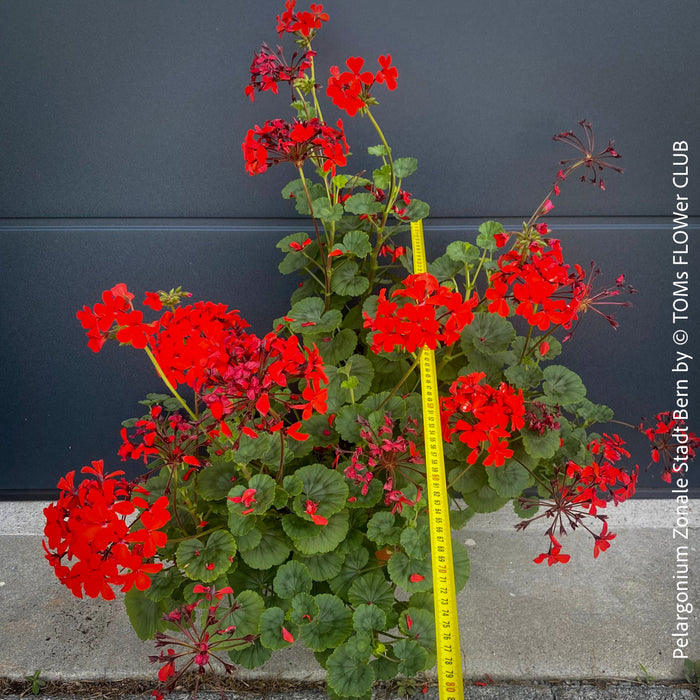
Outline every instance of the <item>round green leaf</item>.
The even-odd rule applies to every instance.
[[[364,632],[381,631],[385,630],[387,622],[386,615],[383,610],[375,605],[362,603],[356,606],[353,616],[353,628],[358,632]]]
[[[432,588],[432,572],[430,559],[412,559],[402,552],[396,552],[389,559],[387,566],[387,570],[393,582],[409,593],[426,591]]]
[[[317,617],[319,609],[314,597],[308,593],[298,593],[292,598],[289,613],[289,619],[295,624],[300,626],[311,623],[313,619]]]
[[[393,647],[394,652],[401,661],[398,668],[398,672],[408,677],[413,677],[419,672],[428,668],[429,662],[429,657],[428,653],[417,641],[410,639],[401,639]]]
[[[584,398],[586,393],[586,389],[580,377],[576,373],[563,366],[557,365],[553,365],[544,369],[544,378],[543,389],[547,403],[552,404],[560,404],[565,405],[575,403]]]
[[[370,692],[375,680],[374,668],[365,661],[357,659],[346,646],[340,646],[332,653],[327,662],[327,682],[330,689],[341,697],[358,697]]]
[[[305,644],[314,651],[319,651],[340,645],[345,640],[352,630],[352,613],[336,595],[326,594],[319,594],[314,598],[320,612],[308,625],[301,627],[301,637]]]
[[[331,291],[342,296],[359,296],[369,288],[369,279],[359,274],[359,269],[356,263],[352,262],[346,262],[341,265],[335,267],[332,272],[331,283]]]
[[[342,321],[342,315],[340,311],[333,309],[326,311],[323,300],[319,297],[308,297],[294,304],[288,315],[295,320],[289,324],[293,333],[309,333],[314,332],[323,333],[327,333],[332,331],[339,327]]]
[[[367,537],[379,546],[398,544],[401,536],[401,529],[395,525],[395,516],[391,513],[387,511],[377,511],[370,519],[367,525]]]
[[[125,595],[124,601],[128,617],[138,637],[142,640],[151,639],[158,631],[162,631],[165,626],[163,615],[167,609],[165,602],[151,600],[141,591],[133,587]]]
[[[285,614],[283,610],[278,607],[272,607],[265,610],[261,616],[260,625],[260,640],[263,646],[273,650],[281,649],[290,646],[292,642],[286,641],[283,637],[282,629],[286,628],[285,623]]]
[[[347,554],[343,563],[340,573],[329,581],[331,589],[337,596],[345,597],[353,581],[362,573],[368,562],[369,558],[369,553],[363,546]]]
[[[260,629],[260,623],[261,617],[265,609],[265,603],[262,597],[257,592],[250,590],[244,590],[234,596],[237,606],[231,613],[222,620],[222,627],[230,625],[235,625],[238,636],[256,635]]]
[[[357,335],[354,330],[347,328],[339,331],[318,343],[318,348],[321,354],[325,364],[334,365],[346,360],[351,356],[357,345]]]
[[[394,173],[397,178],[404,178],[409,176],[415,172],[417,168],[417,159],[413,157],[402,157],[394,160]]]
[[[430,533],[429,528],[425,525],[415,527],[410,527],[401,531],[400,543],[410,558],[423,559],[429,556],[431,551],[430,538]]]
[[[312,580],[309,572],[306,566],[299,561],[291,560],[280,566],[273,581],[273,588],[276,594],[282,599],[291,598],[298,593],[310,593],[312,586]]]
[[[490,486],[501,496],[512,498],[518,496],[526,488],[532,484],[533,479],[524,467],[514,460],[507,460],[503,466],[491,466],[485,468]]]
[[[300,555],[295,553],[294,558],[304,564],[305,564],[313,581],[328,581],[336,576],[340,573],[344,559],[344,556],[335,551],[325,553],[307,556]]]
[[[537,461],[550,458],[556,453],[560,446],[560,430],[547,430],[541,435],[524,428],[521,432],[523,446],[528,455]]]
[[[240,552],[241,557],[246,564],[252,568],[257,569],[266,570],[283,563],[288,557],[291,550],[291,546],[284,533],[276,528],[263,531],[259,544],[256,548]]]
[[[367,214],[375,214],[383,211],[383,205],[377,201],[371,193],[365,192],[352,195],[344,204],[346,212],[360,215]]]
[[[485,312],[476,312],[472,322],[465,328],[461,336],[461,345],[465,352],[469,353],[475,348],[485,353],[492,353],[506,350],[516,335],[513,325],[506,319],[497,314]]]
[[[302,491],[294,500],[294,509],[298,516],[304,519],[311,520],[310,516],[305,514],[306,502],[309,500],[318,505],[316,514],[328,518],[345,508],[348,496],[348,485],[345,478],[340,472],[320,464],[306,465],[294,473],[301,481],[303,486]]]
[[[374,372],[371,362],[361,355],[354,354],[350,357],[341,368],[329,366],[325,368],[329,382],[328,387],[328,413],[336,413],[345,403],[353,403],[366,394],[370,388],[374,377]],[[356,378],[355,387],[343,386],[347,381]]]
[[[347,535],[349,523],[349,515],[346,509],[331,516],[326,525],[317,525],[309,520],[305,520],[294,514],[285,515],[282,519],[282,525],[286,534],[292,539],[296,548],[302,554],[310,555],[333,551],[340,544]]]
[[[356,230],[346,233],[339,247],[348,254],[356,256],[360,258],[364,258],[372,252],[372,247],[367,232]]]
[[[435,618],[434,613],[426,609],[409,606],[401,615],[399,621],[399,630],[408,637],[415,641],[426,650],[432,658],[435,654],[436,649]]]
[[[446,247],[446,254],[453,260],[462,263],[470,263],[475,262],[480,258],[480,253],[477,247],[470,243],[461,241],[453,241]]]
[[[233,462],[224,460],[223,458],[214,458],[211,465],[208,466],[197,475],[197,480],[195,491],[206,500],[217,500],[226,498],[237,475],[237,467]]]
[[[242,647],[229,650],[229,656],[233,663],[242,666],[247,669],[254,669],[259,667],[266,663],[272,656],[272,650],[263,646],[259,638],[253,643]]]
[[[494,235],[504,232],[504,228],[500,223],[493,221],[488,221],[481,224],[479,228],[479,234],[477,237],[476,241],[479,246],[486,250],[495,251],[497,247]]]
[[[205,545],[200,539],[187,540],[179,544],[176,554],[178,565],[190,579],[197,581],[210,582],[227,572],[231,568],[232,562],[237,550],[234,537],[228,531],[218,530],[210,534]]]
[[[390,584],[382,573],[375,571],[361,576],[353,581],[348,592],[348,600],[353,606],[357,606],[365,604],[376,606],[381,609],[390,610],[395,601],[394,592]]]

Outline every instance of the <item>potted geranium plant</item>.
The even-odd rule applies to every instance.
[[[182,289],[146,293],[144,303],[156,317],[148,322],[123,283],[104,291],[101,301],[77,312],[94,352],[112,340],[144,351],[169,391],[145,398],[145,415],[125,424],[120,458],[144,461],[143,475],[131,481],[95,460],[80,483],[73,471],[59,482],[60,498],[46,509],[45,552],[59,579],[77,595],[115,599],[115,590],[124,591],[127,611],[139,637],[156,639],[158,676],[167,691],[187,669],[258,667],[275,651],[301,640],[325,668],[331,697],[368,697],[374,681],[413,676],[435,664],[435,630],[417,353],[424,345],[436,351],[451,526],[459,530],[474,513],[493,511],[511,502],[527,524],[544,521],[545,552],[534,554],[534,562],[564,563],[560,532],[580,527],[592,535],[594,556],[607,549],[614,537],[601,510],[612,500],[616,505],[634,494],[637,470],[617,433],[593,430],[612,419],[612,410],[588,400],[582,380],[557,359],[586,311],[595,310],[615,325],[616,320],[596,307],[632,290],[621,275],[612,288],[596,289],[596,275],[568,262],[544,219],[561,187],[574,173],[603,189],[602,170],[619,171],[614,143],[595,153],[590,122],[554,138],[577,149],[576,157],[562,162],[552,188],[519,231],[507,231],[493,220],[483,224],[475,241],[452,241],[424,274],[414,274],[407,224],[427,217],[428,205],[405,191],[404,182],[418,166],[412,157],[396,157],[371,111],[381,91],[397,89],[398,71],[387,53],[371,68],[357,55],[332,68],[323,86],[316,82],[312,41],[328,17],[320,4],[301,12],[288,0],[276,30],[297,40],[292,59],[264,44],[254,57],[246,94],[275,93],[285,82],[293,95],[294,118],[270,120],[247,131],[243,145],[245,168],[254,176],[279,163],[290,163],[297,175],[283,191],[310,226],[279,241],[282,274],[301,274],[302,283],[264,338],[250,333],[240,312],[217,302],[193,302]],[[367,178],[352,171],[343,122],[326,123],[321,104],[324,96],[350,116],[369,119],[379,142],[368,149],[378,166]],[[632,427],[646,432],[670,476],[675,449],[672,414],[658,414],[655,424]],[[469,562],[465,546],[454,540],[454,575],[458,589],[468,582]],[[686,446],[692,456],[699,442],[692,434]]]

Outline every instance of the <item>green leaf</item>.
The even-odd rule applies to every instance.
[[[361,215],[371,215],[383,211],[384,206],[375,199],[374,195],[368,192],[363,192],[352,195],[344,204],[346,212]]]
[[[411,201],[403,215],[403,217],[411,221],[416,221],[428,218],[430,210],[429,206],[427,203],[417,199],[411,199]]]
[[[305,514],[306,502],[310,500],[318,505],[316,513],[323,517],[328,518],[345,508],[348,495],[348,486],[345,478],[340,472],[320,464],[312,464],[300,468],[294,473],[302,481],[302,491],[294,500],[294,510],[300,517],[310,521],[311,517]]]
[[[228,504],[229,514],[234,513],[242,517],[247,518],[251,515],[263,515],[273,504],[275,497],[276,482],[267,474],[258,473],[252,476],[247,485],[239,484],[232,487],[228,494]],[[254,500],[248,505],[244,502],[234,502],[229,499],[241,497],[247,489],[255,489]],[[242,513],[252,508],[252,512],[245,515]]]
[[[331,283],[331,291],[342,296],[359,296],[369,288],[369,279],[359,274],[359,268],[357,264],[353,262],[345,262],[343,265],[335,267],[332,272]]]
[[[400,543],[409,557],[417,559],[423,559],[429,556],[431,551],[430,536],[430,532],[427,525],[420,525],[417,527],[408,527],[401,532]]]
[[[497,248],[496,242],[494,236],[505,231],[500,223],[493,221],[486,221],[479,228],[479,234],[477,237],[476,242],[481,248],[492,252],[496,250]]]
[[[588,423],[604,423],[612,420],[614,413],[612,409],[605,405],[592,403],[589,399],[584,398],[573,406],[570,407],[576,415]]]
[[[214,457],[210,466],[200,472],[197,476],[197,481],[195,489],[198,495],[209,501],[222,499],[226,498],[237,475],[237,469],[235,464],[222,458]]]
[[[329,552],[336,548],[346,536],[348,531],[349,515],[346,509],[331,516],[326,525],[317,525],[294,514],[285,515],[282,519],[282,525],[286,534],[292,539],[297,550],[302,554],[311,555]]]
[[[417,169],[417,159],[412,157],[402,157],[394,160],[394,171],[395,177],[403,179],[414,173]]]
[[[240,552],[240,556],[246,564],[252,568],[257,569],[266,570],[283,563],[288,557],[291,550],[291,546],[284,533],[276,527],[263,531],[261,539],[259,544],[256,548]]]
[[[328,413],[336,413],[344,404],[356,401],[367,393],[371,387],[374,371],[370,361],[361,355],[355,354],[350,357],[342,367],[325,366],[325,370],[329,380],[328,389]],[[343,383],[350,377],[357,377],[357,386],[353,389],[344,388]]]
[[[142,640],[152,639],[155,634],[165,628],[165,622],[162,615],[168,610],[164,601],[157,602],[150,599],[141,591],[133,587],[125,594],[124,601],[128,617],[137,635]]]
[[[504,371],[504,375],[509,384],[517,388],[528,389],[539,385],[543,377],[543,372],[536,364],[521,364],[519,365],[513,365],[509,367]]]
[[[332,309],[325,311],[323,299],[319,297],[308,297],[294,304],[289,312],[288,316],[295,320],[289,324],[293,333],[310,333],[312,328],[314,333],[329,333],[339,327],[342,321],[342,315],[340,311],[336,309]],[[302,326],[302,324],[311,324]]]
[[[353,628],[358,632],[384,631],[386,627],[387,621],[385,612],[378,606],[362,603],[357,605],[353,614]],[[392,605],[393,603],[393,592],[392,594]]]
[[[402,552],[395,552],[389,559],[387,565],[387,569],[392,581],[409,593],[426,591],[432,588],[432,572],[430,559],[418,559],[410,558]]]
[[[475,262],[480,258],[480,252],[478,248],[471,243],[460,241],[453,241],[447,246],[446,251],[447,256],[453,260],[460,263],[467,264]]]
[[[391,171],[390,165],[388,163],[373,171],[373,180],[374,184],[377,189],[385,190],[389,188]]]
[[[298,593],[310,593],[312,586],[312,580],[308,569],[302,562],[291,560],[280,566],[273,581],[273,588],[276,594],[282,599],[291,598]]]
[[[472,467],[465,472],[455,483],[454,489],[462,493],[465,503],[477,513],[492,512],[501,508],[508,502],[509,498],[501,496],[489,485],[487,475],[484,468]],[[450,472],[449,481],[454,481],[455,475]]]
[[[242,647],[229,650],[229,656],[233,663],[242,666],[247,669],[254,669],[259,667],[266,663],[272,656],[272,650],[263,646],[260,639],[256,639],[254,643]]]
[[[301,638],[308,647],[315,651],[322,651],[327,648],[339,646],[352,631],[352,613],[336,595],[328,594],[320,594],[314,597],[319,609],[318,615],[307,625],[301,627]]]
[[[348,591],[354,580],[363,573],[364,569],[367,565],[369,558],[369,553],[364,547],[361,547],[348,553],[345,558],[339,574],[333,578],[328,580],[332,591],[337,595],[343,597],[347,596]]]
[[[328,581],[340,574],[344,559],[344,556],[334,551],[307,556],[295,554],[295,559],[306,565],[311,577],[315,581]]]
[[[400,639],[394,646],[394,652],[401,661],[398,668],[398,672],[408,677],[413,677],[419,672],[428,668],[429,662],[429,654],[417,641],[409,639]]]
[[[339,697],[358,697],[371,692],[375,679],[374,669],[368,664],[366,660],[358,659],[348,650],[347,646],[340,646],[332,653],[327,662],[327,684]]]
[[[179,544],[176,555],[178,566],[193,581],[212,582],[231,568],[233,558],[237,551],[235,538],[228,532],[223,530],[216,530],[210,534],[205,545],[200,539],[185,540]]]
[[[375,146],[370,146],[367,150],[369,155],[372,155],[381,157],[386,156],[390,154],[390,150],[384,144],[380,144]]]
[[[337,246],[347,254],[356,256],[363,259],[372,252],[372,246],[367,233],[359,230],[356,230],[346,233],[341,244]]]
[[[254,591],[250,590],[243,590],[235,596],[237,606],[230,614],[226,616],[222,622],[222,626],[235,625],[238,636],[254,635],[259,633],[261,617],[265,609],[265,602],[261,595]]]
[[[312,203],[314,216],[325,222],[336,222],[341,220],[344,214],[343,205],[339,203],[331,204],[326,196],[313,200]]]
[[[399,621],[399,630],[405,635],[415,641],[426,650],[431,657],[429,661],[434,657],[436,650],[436,641],[435,618],[434,613],[424,608],[409,606],[401,615]]]
[[[459,271],[463,268],[462,264],[453,260],[448,255],[443,255],[432,262],[428,263],[427,268],[428,272],[436,277],[440,283],[450,279]]]
[[[517,498],[513,502],[513,508],[515,513],[520,517],[525,519],[529,519],[536,515],[539,510],[539,504],[527,505],[522,504]]]
[[[379,546],[398,544],[401,536],[401,529],[395,525],[395,516],[391,513],[387,511],[377,511],[370,519],[367,525],[367,537]]]
[[[524,428],[521,432],[523,446],[528,455],[538,461],[552,457],[556,453],[560,446],[560,432],[557,430],[546,430],[542,435]]]
[[[280,607],[272,607],[265,610],[261,616],[260,627],[260,640],[263,646],[273,650],[278,650],[290,646],[292,642],[286,641],[282,635],[282,629],[286,627],[285,622],[285,613]]]
[[[351,604],[356,607],[363,604],[371,604],[388,611],[392,608],[394,601],[394,593],[391,586],[382,573],[378,572],[373,572],[365,574],[354,580],[348,592],[348,599]]]
[[[545,368],[544,373],[544,378],[543,389],[547,403],[564,405],[573,404],[583,399],[586,393],[586,389],[581,379],[577,374],[565,367],[560,365],[553,365]]]
[[[485,312],[476,312],[472,323],[465,328],[461,336],[461,347],[468,355],[475,348],[480,351],[487,353],[493,353],[506,350],[516,335],[513,325],[506,319],[496,314]]]
[[[507,460],[503,466],[490,466],[485,468],[487,475],[489,484],[500,496],[512,498],[520,495],[522,491],[533,483],[533,479],[525,468],[517,462],[513,460]]]
[[[144,592],[149,599],[155,602],[159,602],[165,600],[170,597],[182,581],[182,577],[177,567],[173,567],[166,569],[161,569],[160,571],[150,575],[151,584]]]
[[[319,609],[314,597],[308,593],[298,593],[292,598],[289,613],[289,619],[296,625],[302,625],[310,623],[319,613]]]
[[[456,591],[458,592],[464,588],[470,576],[470,563],[468,551],[465,545],[460,541],[452,538],[451,543],[455,584]]]

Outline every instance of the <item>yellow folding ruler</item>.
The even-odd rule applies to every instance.
[[[451,540],[451,532],[444,460],[435,356],[433,351],[424,346],[420,351],[419,360],[421,379],[425,445],[426,472],[435,612],[439,696],[441,700],[463,700],[464,694],[458,620]],[[411,223],[414,274],[425,273],[427,269],[422,221]]]

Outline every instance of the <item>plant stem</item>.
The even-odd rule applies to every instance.
[[[198,420],[197,416],[190,408],[174,387],[165,374],[160,366],[153,353],[149,347],[145,347],[145,351],[155,368],[158,374],[174,397],[175,397],[194,421]]]

